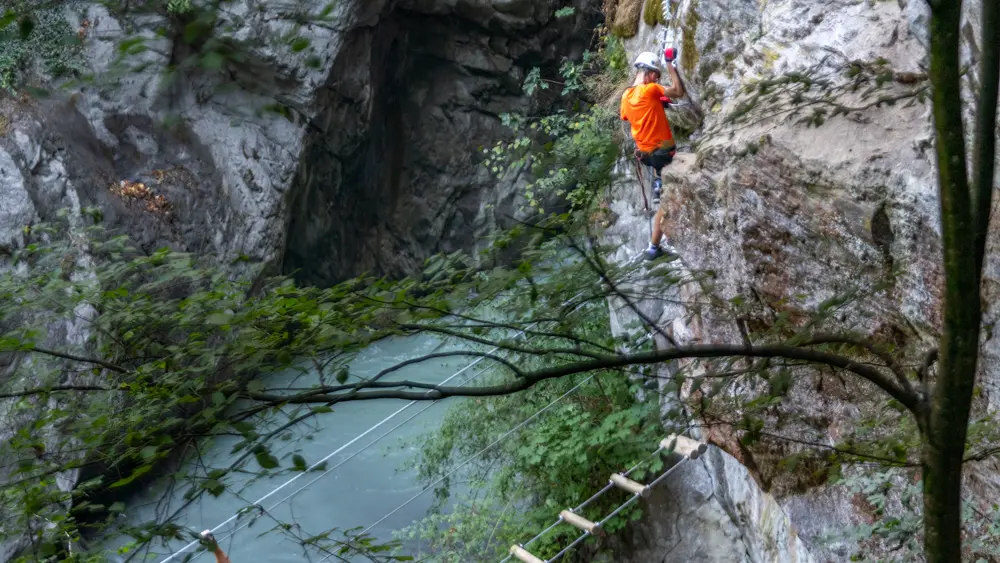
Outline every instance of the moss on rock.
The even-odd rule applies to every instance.
[[[680,55],[682,67],[686,74],[691,76],[694,72],[699,59],[699,55],[696,43],[696,34],[700,18],[697,12],[697,2],[692,2],[687,12],[682,28],[682,47]]]
[[[664,17],[663,0],[646,0],[643,12],[643,18],[646,24],[652,27],[654,27],[659,24],[667,25]]]
[[[630,38],[635,36],[638,32],[640,20],[642,12],[643,0],[620,0],[615,11],[615,15],[611,30],[614,35],[624,38]]]

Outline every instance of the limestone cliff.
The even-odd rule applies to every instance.
[[[49,96],[4,96],[0,108],[0,268],[8,268],[11,251],[25,244],[24,227],[52,220],[65,208],[76,233],[89,224],[90,209],[99,210],[105,229],[130,235],[147,253],[163,246],[214,257],[243,274],[294,272],[307,283],[328,284],[363,272],[398,275],[413,272],[431,252],[473,248],[479,237],[510,220],[517,210],[514,183],[498,184],[477,161],[480,145],[496,141],[502,112],[533,109],[521,90],[523,75],[536,65],[548,70],[587,48],[600,13],[589,0],[345,0],[336,2],[329,17],[298,30],[310,39],[309,48],[299,52],[280,40],[305,13],[320,13],[329,1],[285,3],[247,0],[228,3],[213,31],[244,50],[240,63],[176,72],[175,66],[193,46],[182,40],[185,21],[165,12],[111,13],[102,2],[66,5],[65,17],[83,41],[83,56],[97,80],[62,91],[52,82]],[[84,352],[89,336],[86,318],[95,311],[79,311],[79,318],[50,327],[49,346]],[[0,403],[0,437],[8,438],[22,421],[8,412],[14,401]],[[113,64],[123,45],[134,49],[126,73]],[[23,537],[0,547],[2,561],[26,545]],[[44,440],[47,451],[56,456],[64,442],[55,432]],[[86,378],[64,366],[52,365],[74,383]],[[87,276],[86,249],[80,248],[77,275]],[[60,475],[60,488],[74,488],[78,474]],[[11,530],[0,505],[0,528],[13,537],[25,530]],[[0,357],[0,376],[14,363],[28,359]],[[555,18],[557,9],[575,6],[570,17]],[[146,38],[145,50],[135,49],[135,38]]]
[[[512,186],[498,185],[476,161],[477,148],[498,138],[501,112],[531,109],[519,86],[528,68],[554,66],[587,48],[598,13],[584,0],[336,1],[330,24],[308,26],[311,49],[298,54],[266,40],[290,29],[293,17],[280,7],[250,0],[232,8],[216,27],[239,26],[232,38],[251,49],[247,64],[220,72],[198,71],[167,83],[164,77],[176,45],[156,32],[171,25],[166,15],[135,18],[110,13],[98,3],[66,14],[84,38],[85,55],[98,77],[116,76],[61,96],[38,100],[25,96],[3,101],[6,133],[0,141],[6,178],[0,210],[0,244],[14,244],[23,225],[50,219],[58,208],[101,207],[108,226],[125,229],[150,249],[163,244],[229,259],[245,255],[253,269],[301,270],[301,277],[323,284],[363,272],[402,274],[413,271],[429,253],[472,247],[475,240],[515,211]],[[139,68],[122,76],[111,72],[118,44],[132,34],[147,36],[152,47],[129,62]],[[111,188],[124,179],[142,183],[168,204],[171,213],[159,213]],[[574,17],[555,18],[557,8],[577,6]],[[316,13],[327,3],[318,1],[301,7]],[[307,55],[317,58],[314,66],[305,65]]]
[[[760,327],[775,322],[779,315],[805,318],[825,299],[850,292],[863,294],[863,312],[840,316],[842,326],[892,342],[901,349],[924,349],[935,342],[941,314],[938,203],[929,105],[911,97],[905,102],[875,105],[849,95],[837,100],[855,109],[831,118],[828,111],[816,123],[797,123],[811,111],[793,115],[776,103],[773,112],[758,111],[752,119],[742,119],[749,107],[745,85],[794,73],[841,78],[847,61],[878,61],[888,86],[903,91],[920,81],[926,65],[927,8],[921,1],[816,3],[810,0],[744,1],[684,0],[664,3],[669,26],[640,25],[640,32],[626,43],[630,58],[645,50],[661,52],[665,40],[681,49],[680,68],[700,127],[666,175],[663,226],[668,241],[678,250],[685,268],[709,273],[710,283],[643,304],[680,342],[742,342],[740,327],[733,316],[713,315],[697,305],[698,298],[746,300],[742,322]],[[746,450],[724,426],[716,426],[702,435],[741,460],[758,485],[775,495],[793,529],[819,561],[847,561],[851,548],[826,541],[823,537],[870,517],[844,488],[827,486],[804,473],[790,475],[780,469],[781,460],[803,449],[791,441],[767,440]],[[870,388],[816,374],[773,415],[782,433],[810,442],[833,446],[872,404]],[[614,258],[629,261],[644,247],[649,229],[639,211],[637,189],[625,168],[612,206],[621,223],[607,234],[611,245],[628,244]],[[995,338],[985,339],[981,378],[985,405],[995,406],[998,381]],[[968,4],[963,49],[966,60],[974,63],[980,39],[974,34],[978,5]],[[990,503],[997,498],[988,467],[970,471],[975,494]],[[987,324],[996,316],[994,252],[984,289],[988,297]],[[662,544],[654,556],[634,560],[677,561]],[[692,509],[683,501],[669,514],[683,523]],[[750,560],[796,560],[787,548],[775,559],[758,551]],[[738,527],[745,517],[732,516]]]

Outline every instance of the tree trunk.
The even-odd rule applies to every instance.
[[[978,270],[976,256],[976,231],[966,168],[966,158],[960,92],[959,36],[961,15],[961,2],[952,0],[933,0],[930,26],[931,46],[930,77],[932,82],[934,121],[936,131],[945,281],[944,316],[937,378],[924,424],[923,478],[925,543],[925,555],[927,563],[956,563],[961,561],[961,502],[962,464],[978,358],[978,342],[981,316]]]

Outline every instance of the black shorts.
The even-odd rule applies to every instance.
[[[640,162],[645,165],[652,167],[658,172],[665,166],[670,164],[676,152],[676,146],[668,149],[655,149],[652,153],[640,152],[639,155]]]

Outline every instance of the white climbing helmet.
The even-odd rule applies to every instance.
[[[634,67],[638,69],[644,69],[662,72],[659,63],[658,56],[651,52],[644,52],[639,54],[634,63]]]

